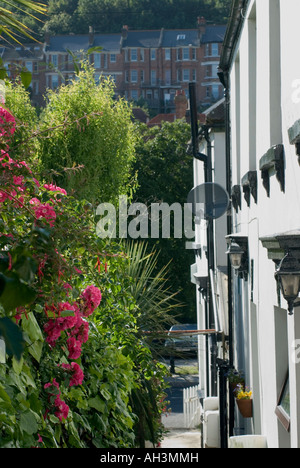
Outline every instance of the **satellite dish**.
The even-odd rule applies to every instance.
[[[221,185],[211,182],[207,182],[196,187],[190,191],[187,198],[187,202],[190,206],[193,214],[198,217],[202,217],[207,220],[220,218],[224,214],[225,214],[229,206],[230,200],[229,196],[227,192]]]

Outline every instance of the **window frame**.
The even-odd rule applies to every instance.
[[[282,402],[286,394],[286,390],[288,389],[289,391],[289,374],[288,371],[285,379],[280,393],[275,411],[275,413],[277,417],[287,432],[291,431],[290,430],[290,416],[285,410],[282,405]]]

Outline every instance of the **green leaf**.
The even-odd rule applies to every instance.
[[[20,361],[24,348],[24,344],[23,335],[19,327],[11,321],[8,317],[0,318],[0,334],[4,340],[6,345],[6,352],[10,355],[14,355]]]
[[[41,357],[44,339],[43,334],[33,313],[31,312],[27,315],[28,319],[24,318],[22,321],[22,327],[24,331],[27,335],[29,339],[29,344],[28,350],[31,355],[39,362]]]
[[[32,79],[32,73],[28,71],[21,71],[20,74],[21,81],[23,85],[25,88],[26,89],[30,86]]]
[[[97,396],[88,400],[88,403],[90,407],[95,409],[100,412],[103,413],[105,412],[106,405],[104,401],[99,398],[101,397]]]
[[[3,289],[1,294],[0,298],[0,302],[3,306],[6,313],[7,313],[17,308],[17,307],[24,306],[34,301],[36,296],[35,291],[24,283],[20,281],[16,274],[11,274],[10,276],[6,276],[0,272],[0,290]],[[3,288],[3,284],[5,284]]]
[[[30,435],[31,435],[37,432],[38,428],[38,425],[34,413],[30,410],[21,414],[20,421],[20,429]]]

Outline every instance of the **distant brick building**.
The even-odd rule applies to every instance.
[[[198,104],[205,107],[218,100],[224,92],[217,75],[220,51],[226,28],[220,25],[208,26],[204,18],[198,18],[197,28],[185,30],[166,30],[132,31],[125,25],[120,34],[96,34],[91,27],[89,34],[53,36],[46,34],[43,46],[34,44],[13,48],[3,47],[0,51],[5,66],[11,73],[16,64],[25,66],[33,73],[32,82],[32,100],[35,105],[43,106],[43,96],[47,88],[54,89],[75,78],[73,58],[69,50],[79,58],[91,48],[101,47],[101,52],[95,52],[89,55],[95,69],[95,80],[109,75],[116,85],[115,94],[134,101],[144,100],[150,107],[158,112],[173,112],[175,108],[175,97],[178,91],[183,90],[188,98],[188,86],[190,82],[196,82]]]

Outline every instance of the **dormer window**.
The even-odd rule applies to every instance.
[[[185,34],[178,34],[177,37],[177,41],[181,40],[185,40],[186,36]]]

